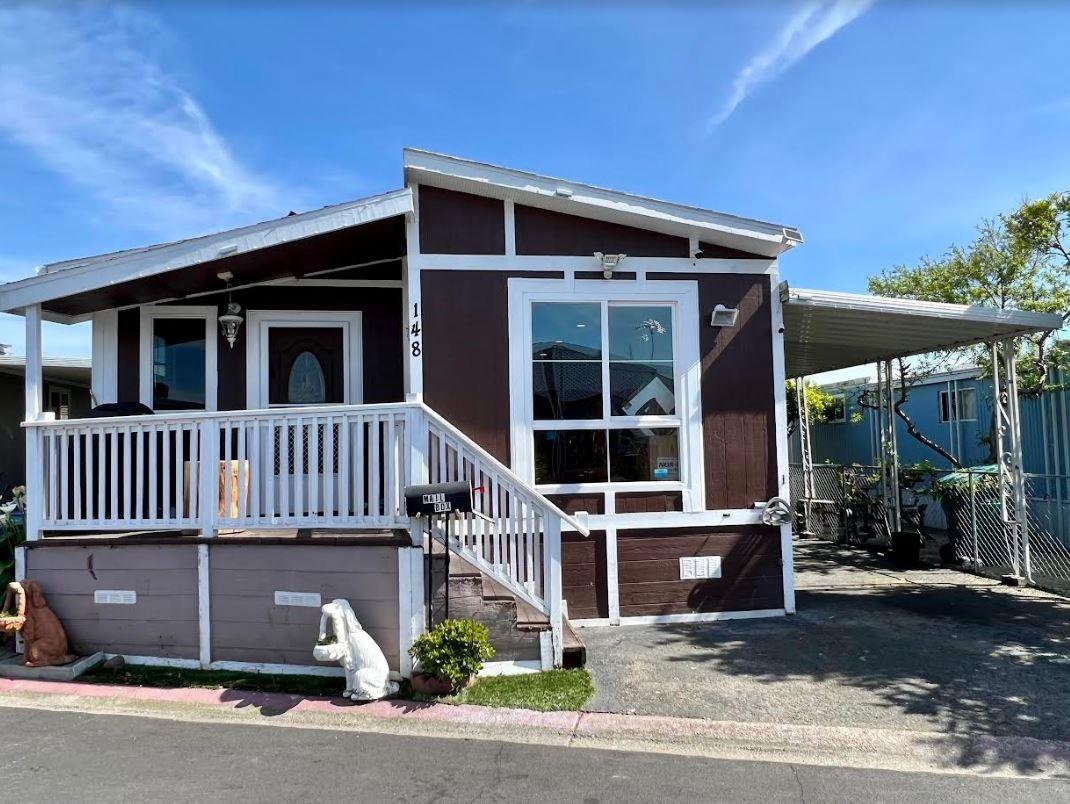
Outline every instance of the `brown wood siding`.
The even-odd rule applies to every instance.
[[[681,512],[683,508],[682,493],[677,491],[669,491],[667,492],[639,492],[617,493],[615,497],[615,509],[618,514],[676,512]]]
[[[617,531],[620,616],[660,615],[699,612],[775,609],[783,607],[783,586],[779,529],[758,525],[737,527],[625,530]],[[687,556],[715,556],[722,557],[722,578],[695,581],[679,579],[679,558]]]
[[[382,648],[391,668],[399,667],[399,601],[397,549],[386,547],[269,546],[233,545],[212,547],[210,556],[212,655],[214,660],[316,665],[311,653],[318,637],[320,608],[274,605],[274,591],[319,593],[324,603],[339,597],[349,600],[360,623]]]
[[[83,654],[101,651],[125,654],[190,659],[198,658],[197,558],[195,545],[91,547],[50,545],[44,548],[27,550],[26,576],[41,585],[49,605],[63,623],[74,651]],[[138,601],[132,605],[96,604],[93,599],[95,590],[134,590]]]
[[[767,275],[731,274],[694,275],[696,274],[651,274],[657,280],[695,280],[699,288],[700,348],[702,371],[701,384],[704,458],[706,469],[706,504],[709,509],[750,508],[755,501],[768,499],[776,494],[776,451],[770,281]],[[738,322],[733,328],[713,328],[708,325],[709,316],[717,303],[740,309]]]
[[[588,538],[575,533],[562,533],[562,573],[563,595],[568,605],[569,619],[608,618],[608,597],[605,531],[592,531]]]
[[[605,496],[601,493],[590,493],[588,494],[565,494],[547,495],[548,499],[566,513],[573,514],[584,511],[590,514],[605,514]]]
[[[251,310],[306,310],[357,311],[361,313],[363,364],[363,401],[367,404],[404,401],[403,356],[404,348],[402,298],[401,289],[348,287],[265,287],[261,286],[234,292],[234,300],[241,305],[246,314]],[[246,405],[246,353],[247,333],[241,331],[233,349],[222,337],[218,339],[217,355],[219,376],[218,405],[220,410],[244,409]],[[222,313],[226,303],[225,295],[205,297],[202,304],[216,304]]]
[[[425,402],[503,463],[509,464],[510,421],[508,279],[512,276],[535,278],[562,278],[562,272],[448,271],[423,270],[421,274],[423,309],[423,362]]]
[[[117,320],[117,402],[140,402],[139,376],[140,360],[139,342],[140,338],[140,311],[137,307],[118,311]]]
[[[633,257],[689,257],[688,239],[647,230],[517,204],[514,211],[516,252],[520,255],[550,255],[589,256],[598,251],[609,253],[624,253]]]
[[[601,280],[606,281],[602,271],[578,271],[574,274],[576,279],[595,280]],[[636,280],[638,275],[634,272],[622,272],[614,271],[610,281],[629,280]]]
[[[768,261],[772,258],[766,256],[737,249],[722,245],[703,242],[699,242],[699,249],[702,253],[702,259],[718,258],[721,259],[758,259]]]
[[[418,188],[420,251],[429,254],[458,254],[505,255],[504,201],[497,199],[422,185]]]

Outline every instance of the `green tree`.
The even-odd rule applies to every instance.
[[[1070,226],[1070,194],[1063,194],[1024,204],[1015,212],[980,224],[977,238],[966,246],[955,245],[939,260],[924,258],[915,266],[899,265],[869,279],[869,289],[874,295],[1059,314],[1065,323],[1070,315],[1070,252],[1066,249]],[[971,362],[990,372],[990,353],[983,345],[897,361],[898,386],[893,407],[910,435],[957,466],[958,462],[937,443],[925,436],[903,409],[911,387],[933,372],[949,365]],[[1049,369],[1070,367],[1070,354],[1056,332],[1039,332],[1018,339],[1019,392],[1034,395],[1053,388],[1049,381]],[[873,407],[872,400],[859,400],[864,406]]]
[[[804,382],[804,395],[806,408],[811,425],[821,423],[828,420],[839,402],[838,398],[818,386]],[[798,427],[799,419],[795,380],[790,380],[786,382],[788,422],[788,435],[792,435]]]
[[[1051,198],[1043,202],[1026,204],[1011,215],[981,224],[978,237],[966,247],[953,246],[941,260],[923,258],[917,266],[897,266],[869,279],[869,291],[875,295],[1059,314],[1066,321],[1070,313],[1070,258],[1062,247],[1067,215]],[[1041,332],[1018,339],[1019,387],[1024,394],[1037,394],[1048,388],[1048,369],[1066,367],[1068,353],[1054,332]],[[989,356],[984,346],[975,346],[945,354],[941,363],[970,361],[988,367]],[[1070,201],[1063,196],[1063,207],[1070,206]]]

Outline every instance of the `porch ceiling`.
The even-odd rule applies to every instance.
[[[412,212],[412,193],[407,189],[203,237],[43,266],[37,276],[0,286],[0,310],[11,311],[39,302],[47,315],[61,319],[77,319],[99,310],[189,297],[222,289],[218,273],[231,271],[235,286],[309,275],[324,271],[401,258],[405,255],[405,215]]]
[[[856,294],[789,288],[785,282],[780,288],[784,311],[786,368],[788,377],[798,377],[890,359],[944,350],[1039,331],[1060,329],[1063,324],[1059,315],[878,297]]]

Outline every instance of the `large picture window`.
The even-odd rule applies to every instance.
[[[531,397],[534,479],[537,484],[554,486],[599,483],[680,482],[680,419],[677,402],[679,384],[676,369],[676,304],[606,300],[596,301],[533,301],[530,312]]]

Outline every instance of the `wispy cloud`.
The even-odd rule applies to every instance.
[[[22,146],[51,169],[87,193],[103,209],[117,214],[128,224],[166,235],[179,235],[285,212],[281,189],[237,159],[200,104],[161,59],[172,47],[168,36],[149,15],[133,9],[95,4],[75,7],[19,5],[0,10],[0,135]]]
[[[711,132],[728,119],[756,87],[777,77],[802,59],[811,51],[868,10],[876,0],[819,0],[804,4],[778,32],[773,42],[753,57],[734,77],[728,96],[717,112],[710,118],[707,131]]]

